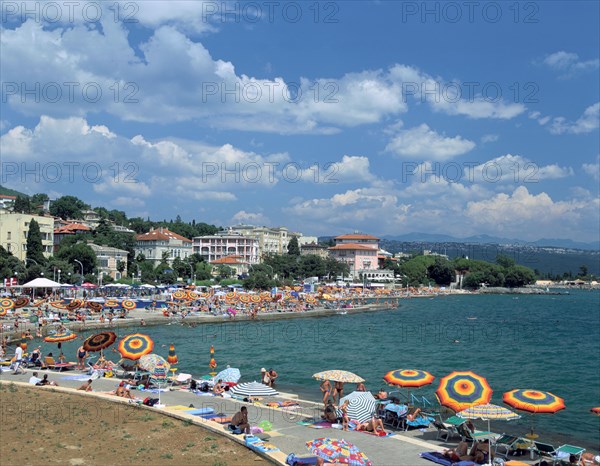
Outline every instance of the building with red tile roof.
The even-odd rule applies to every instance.
[[[172,231],[165,227],[160,227],[153,229],[146,233],[136,235],[136,240],[135,253],[136,257],[141,254],[148,260],[158,263],[165,257],[169,264],[178,256],[182,261],[192,254],[192,241]]]

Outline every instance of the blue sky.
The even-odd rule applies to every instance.
[[[31,194],[76,195],[92,205],[124,210],[128,215],[170,219],[176,216],[226,226],[241,223],[287,227],[308,235],[333,235],[355,230],[382,236],[420,231],[464,237],[481,233],[532,241],[547,236],[593,242],[599,238],[599,2],[306,2],[82,2],[77,8],[68,2],[6,2],[2,3],[0,152],[3,185]]]

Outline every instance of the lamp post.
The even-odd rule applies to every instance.
[[[188,264],[190,266],[191,274],[191,284],[194,284],[195,286],[195,276],[194,269],[191,263],[189,261]]]
[[[39,268],[39,263],[36,263],[38,262],[30,258],[25,258],[25,264],[27,261],[34,262]]]
[[[81,284],[83,284],[84,277],[83,266],[82,262],[76,259],[74,259],[74,262],[78,263],[80,265],[81,269]]]

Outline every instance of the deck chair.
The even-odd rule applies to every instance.
[[[447,443],[451,437],[455,435],[460,436],[455,426],[447,425],[438,420],[434,420],[432,423],[437,430],[437,435],[436,440],[439,440],[441,437]]]
[[[493,444],[495,456],[499,456],[505,458],[503,459],[508,459],[510,452],[516,450],[516,444],[520,441],[519,437],[513,436],[505,433],[495,440],[494,445]]]
[[[56,362],[52,356],[46,356],[44,362],[46,366],[50,369],[59,371],[71,369],[77,366],[77,364],[75,363],[70,362],[60,363],[56,363]]]
[[[538,455],[540,464],[544,458],[554,461],[554,457],[553,454],[556,449],[553,445],[548,444],[540,442],[534,441],[534,453]]]
[[[564,444],[556,449],[552,454],[553,458],[553,465],[563,462],[571,465],[570,458],[572,456],[576,457],[578,464],[582,454],[586,449],[568,444]]]

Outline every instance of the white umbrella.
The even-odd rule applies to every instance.
[[[340,399],[339,404],[342,405],[347,399],[349,402],[347,410],[349,419],[357,420],[362,423],[371,419],[376,411],[376,400],[370,392],[361,392],[355,391]],[[341,416],[341,410],[338,409],[338,415]]]
[[[240,370],[236,368],[226,368],[217,374],[214,378],[215,381],[221,380],[224,382],[237,383],[241,377]]]
[[[278,395],[278,392],[272,388],[264,384],[255,381],[253,382],[248,382],[237,385],[231,389],[232,395],[245,396],[273,396]]]

